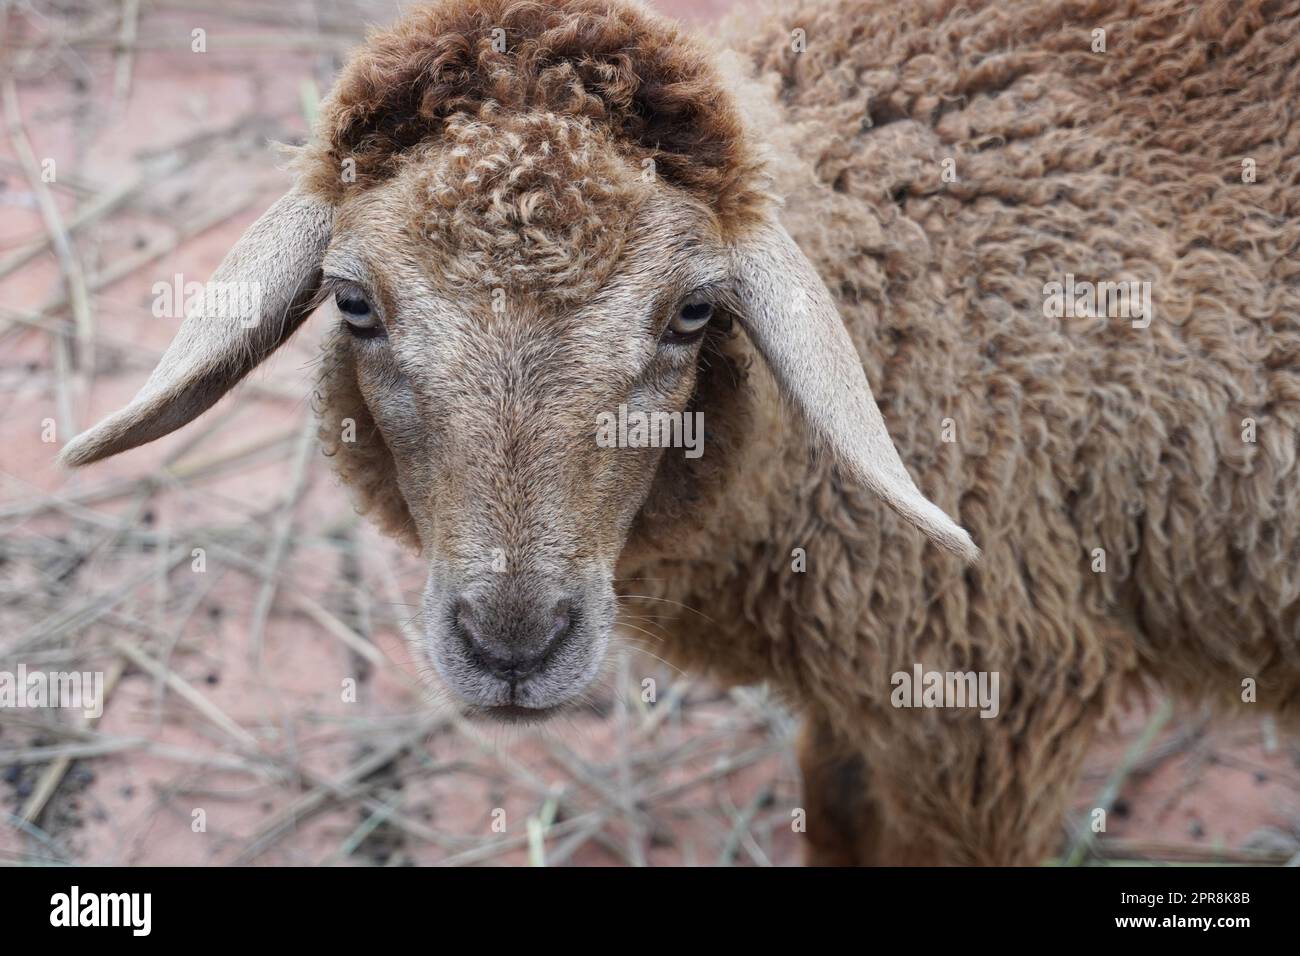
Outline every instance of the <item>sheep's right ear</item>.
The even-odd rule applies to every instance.
[[[132,403],[67,444],[58,460],[69,467],[87,464],[157,439],[188,423],[207,409],[291,335],[313,309],[319,285],[321,265],[333,225],[333,207],[294,188],[272,206],[244,234],[224,259],[205,288],[204,303],[192,307],[159,364]]]
[[[918,490],[899,457],[872,394],[859,357],[829,293],[815,269],[782,226],[771,217],[737,243],[735,251],[735,302],[742,324],[767,363],[782,390],[848,473],[874,491],[895,511],[943,547],[973,562],[980,554],[968,533]]]

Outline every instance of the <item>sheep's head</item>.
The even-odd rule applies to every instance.
[[[659,187],[589,122],[547,113],[503,114],[450,120],[441,139],[384,181],[340,200],[323,266],[323,286],[334,294],[341,320],[328,373],[324,436],[347,475],[355,445],[341,440],[346,418],[365,423],[361,440],[382,440],[393,463],[390,491],[370,500],[396,524],[406,520],[430,566],[421,606],[427,645],[421,648],[445,681],[470,701],[503,714],[534,714],[561,703],[587,684],[600,664],[614,621],[613,569],[664,450],[658,447],[609,447],[598,439],[599,425],[626,414],[685,411],[694,391],[699,354],[729,273],[728,251],[709,208],[672,187]]]
[[[83,464],[156,438],[194,418],[279,345],[324,297],[335,299],[338,325],[326,366],[322,436],[386,527],[418,544],[430,568],[421,603],[422,652],[459,696],[500,716],[539,716],[580,694],[599,668],[615,622],[614,567],[667,452],[658,441],[620,441],[614,423],[699,412],[702,358],[727,321],[736,317],[796,408],[854,476],[943,546],[972,557],[970,538],[918,492],[893,449],[853,348],[819,277],[774,216],[740,124],[707,61],[674,28],[634,8],[583,0],[550,6],[484,0],[436,5],[371,40],[341,79],[299,164],[300,184],[248,230],[213,278],[256,285],[258,309],[225,299],[191,314],[155,373],[132,404],[68,446],[65,461]]]

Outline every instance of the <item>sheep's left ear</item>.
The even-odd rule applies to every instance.
[[[879,495],[895,511],[943,547],[973,562],[980,555],[969,534],[920,493],[901,461],[873,397],[860,360],[829,293],[819,275],[783,227],[772,217],[750,232],[735,246],[734,293],[741,322],[767,363],[782,390],[848,473]]]
[[[87,464],[156,439],[188,423],[211,406],[270,353],[284,343],[312,310],[319,285],[321,264],[332,230],[333,210],[329,204],[294,189],[275,203],[251,226],[226,256],[205,288],[204,302],[190,309],[174,340],[135,399],[126,407],[74,439],[61,451],[60,462],[71,467]]]

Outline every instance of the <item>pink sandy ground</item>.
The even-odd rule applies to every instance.
[[[369,792],[429,834],[424,839],[380,824],[367,836],[356,828],[370,815],[354,800],[314,814],[294,803],[318,781],[333,778],[410,727],[424,697],[397,626],[420,583],[420,566],[359,523],[318,453],[308,458],[305,492],[293,510],[293,546],[283,562],[259,665],[252,661],[249,626],[260,583],[244,569],[211,554],[201,597],[185,559],[167,580],[131,591],[119,613],[180,637],[169,664],[206,700],[254,736],[254,745],[241,745],[184,699],[134,668],[122,679],[97,730],[107,738],[144,738],[151,746],[75,762],[39,822],[55,850],[0,823],[0,858],[56,856],[91,863],[430,863],[521,835],[552,794],[561,794],[562,819],[593,813],[591,835],[569,859],[581,863],[652,862],[797,863],[801,839],[787,824],[800,799],[788,723],[774,722],[771,708],[697,684],[680,715],[643,734],[648,711],[609,692],[600,698],[608,714],[585,714],[541,733],[493,729],[429,731],[405,757],[371,777]],[[181,173],[152,174],[139,199],[82,232],[77,248],[89,275],[233,197],[248,197],[239,213],[93,296],[97,333],[126,347],[97,351],[95,376],[72,377],[73,425],[82,429],[131,397],[176,324],[150,315],[151,286],[175,275],[204,280],[236,237],[286,185],[264,140],[302,135],[302,82],[331,68],[314,52],[225,45],[223,38],[257,31],[256,20],[232,20],[164,5],[141,14],[140,36],[158,40],[137,54],[129,100],[112,101],[112,54],[82,48],[19,87],[22,114],[37,157],[54,157],[60,179],[53,190],[65,218],[77,210],[77,193],[62,183],[112,189],[176,146],[194,159]],[[1262,720],[1212,725],[1189,747],[1125,787],[1107,837],[1199,849],[1238,848],[1264,827],[1291,834],[1291,853],[1300,798],[1300,763],[1294,741],[1272,741]],[[3,334],[0,506],[95,488],[156,471],[194,436],[188,431],[70,477],[51,465],[58,445],[41,442],[42,420],[58,417],[50,336],[33,330]],[[192,483],[168,482],[148,503],[151,530],[187,552],[213,527],[260,529],[244,556],[261,562],[292,470],[292,442],[236,471]],[[179,459],[189,464],[299,429],[305,418],[318,328],[292,343],[214,414],[230,416]],[[0,143],[0,259],[45,233],[32,190],[7,139]],[[333,610],[359,605],[370,636],[391,663],[365,673],[350,650],[301,611],[299,593]],[[111,549],[86,565],[67,602],[108,591],[158,557],[139,540]],[[34,312],[64,288],[56,262],[47,252],[3,281],[3,307]],[[1147,719],[1137,711],[1099,745],[1077,796],[1078,820]],[[54,511],[0,523],[0,534],[14,542],[97,533]],[[0,810],[18,811],[44,767],[5,768],[0,758]],[[0,619],[0,667],[13,667],[7,643],[38,628],[44,618],[6,606]],[[102,667],[112,657],[96,650],[124,632],[101,621],[71,635],[84,660]],[[7,715],[0,724],[0,750],[66,739]],[[342,558],[325,533],[342,527],[361,555],[358,583],[341,583]],[[610,779],[623,779],[637,794],[658,793],[645,813],[611,810]],[[670,1],[658,6],[695,24],[706,24],[730,3]],[[626,670],[633,683],[656,675],[661,696],[681,677],[634,653]],[[39,588],[30,567],[0,565],[0,581]],[[277,819],[290,826],[255,856],[250,843]],[[209,30],[209,53],[188,52],[189,31],[198,24]],[[758,839],[733,841],[738,817],[749,811]],[[106,516],[128,514],[129,497],[89,505]],[[487,862],[526,863],[527,851],[516,843]],[[340,685],[358,678],[357,702],[342,702]],[[237,754],[251,765],[227,770],[210,764]],[[759,756],[731,771],[724,762],[751,749]],[[1187,726],[1180,714],[1156,746]],[[198,808],[207,816],[206,832],[191,827]],[[491,829],[497,809],[504,810],[505,833]],[[11,14],[10,31],[34,28]],[[547,834],[553,848],[572,830]]]

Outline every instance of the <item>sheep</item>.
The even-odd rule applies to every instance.
[[[220,304],[191,314],[137,399],[64,449],[63,462],[80,466],[170,433],[206,410],[332,295],[340,313],[319,380],[320,441],[363,511],[429,563],[417,652],[468,705],[502,720],[541,718],[570,704],[597,675],[621,615],[652,615],[665,658],[726,683],[768,682],[800,715],[809,863],[1033,864],[1052,856],[1088,744],[1131,694],[1150,688],[1240,714],[1252,703],[1292,718],[1300,701],[1300,488],[1295,457],[1300,426],[1300,120],[1300,4],[926,0],[802,0],[757,24],[732,25],[729,44],[703,40],[625,0],[438,0],[372,36],[344,69],[294,167],[295,185],[236,244],[214,278],[254,284],[262,298],[254,316]],[[615,409],[704,415],[704,455],[595,442],[596,422]],[[980,707],[933,704],[964,686]]]

